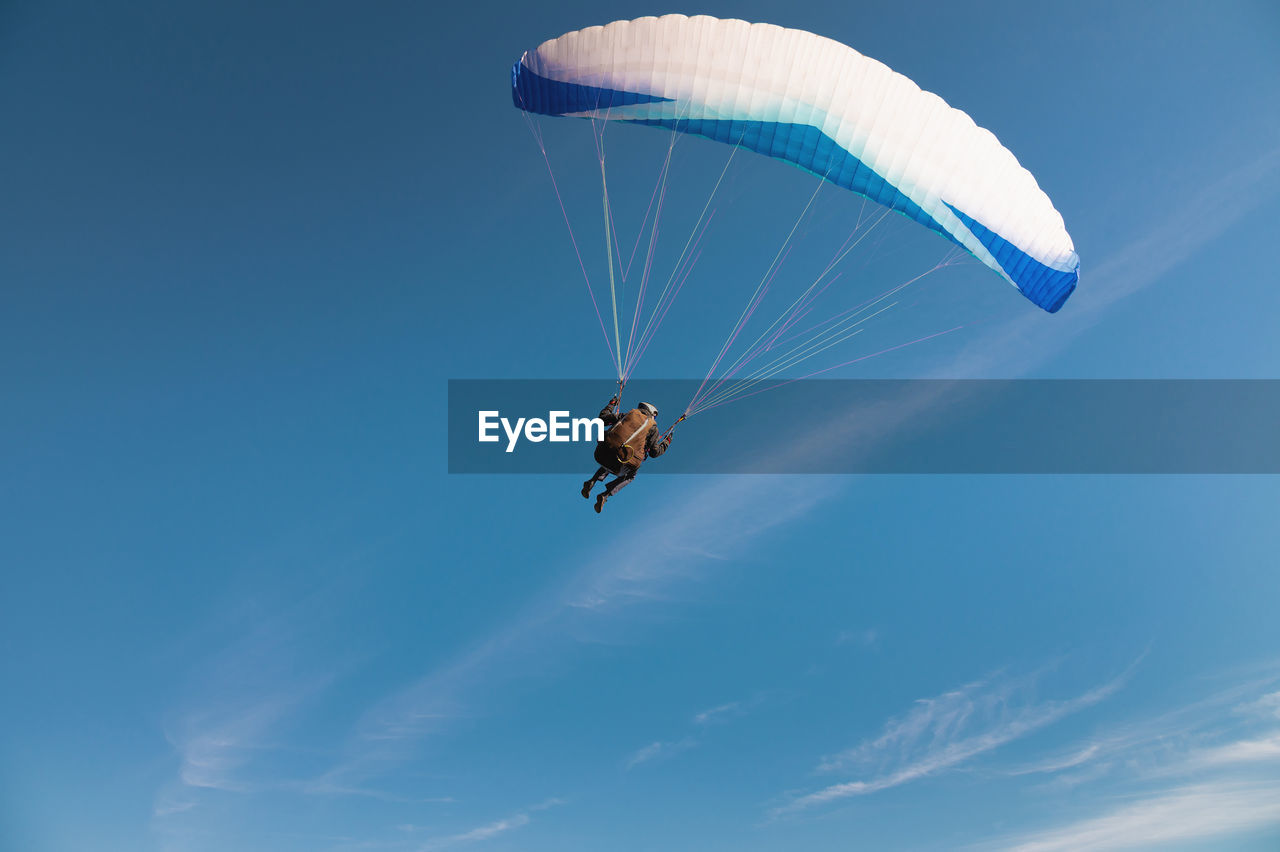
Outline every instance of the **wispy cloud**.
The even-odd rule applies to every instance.
[[[532,821],[532,813],[563,804],[563,800],[553,798],[500,819],[465,831],[428,840],[419,848],[420,852],[429,852],[455,846],[485,841],[527,825]]]
[[[1107,785],[1094,814],[1056,826],[998,839],[986,845],[1029,852],[1083,848],[1158,848],[1170,844],[1225,837],[1264,826],[1280,825],[1280,785],[1274,768],[1280,765],[1280,730],[1273,707],[1275,674],[1245,681],[1151,718],[1121,723],[1036,764],[1010,771],[1015,777],[1041,773],[1078,788],[1074,798],[1085,801],[1093,786],[1105,778]]]
[[[1246,763],[1257,763],[1269,761],[1280,761],[1280,731],[1264,738],[1240,740],[1200,751],[1191,755],[1191,763],[1203,766],[1221,766]]]
[[[527,813],[519,813],[461,833],[439,838],[429,841],[422,846],[421,850],[435,850],[457,845],[482,841],[510,831],[528,824],[531,820]]]
[[[180,757],[179,779],[186,786],[236,792],[246,792],[254,786],[238,777],[237,772],[262,745],[262,738],[295,702],[289,696],[275,696],[246,707],[219,714],[217,719],[201,718],[189,720],[185,723],[186,730],[169,738]]]
[[[726,716],[739,715],[745,711],[741,701],[733,701],[713,707],[695,714],[693,720],[696,725],[705,725],[714,721],[722,721]]]
[[[655,741],[639,749],[628,757],[624,763],[624,768],[630,770],[640,765],[660,759],[668,758],[680,752],[690,749],[697,745],[697,741],[689,736],[680,740],[672,741]]]
[[[1095,760],[1107,750],[1104,744],[1093,742],[1073,750],[1063,755],[1051,757],[1031,765],[1014,769],[1009,771],[1009,775],[1027,775],[1041,773],[1053,773],[1077,767]]]
[[[665,759],[698,746],[700,741],[693,735],[687,735],[682,738],[670,740],[657,740],[637,750],[627,757],[623,764],[625,769],[629,770],[639,765],[661,759]],[[764,700],[763,695],[756,695],[750,699],[728,702],[705,709],[694,714],[690,722],[693,727],[699,730],[726,722],[733,718],[745,715],[749,709]]]
[[[869,648],[875,646],[880,638],[879,632],[875,627],[858,630],[843,630],[838,633],[835,640],[835,645],[856,645]]]
[[[1197,763],[1204,765],[1213,761],[1217,749],[1230,747],[1231,742],[1261,737],[1257,748],[1264,751],[1269,737],[1267,723],[1276,717],[1272,709],[1272,694],[1256,698],[1248,697],[1268,689],[1277,679],[1277,674],[1252,677],[1181,706],[1141,720],[1113,723],[1105,729],[1037,761],[1007,770],[1010,776],[1055,775],[1087,765],[1107,767],[1121,765],[1128,767],[1130,772],[1150,776],[1187,770]],[[1098,772],[1085,776],[1069,774],[1060,777],[1070,786],[1081,780],[1095,780]],[[1233,752],[1217,752],[1219,760]],[[1237,754],[1251,753],[1246,748]]]
[[[1051,852],[1084,849],[1162,848],[1170,844],[1225,837],[1249,830],[1280,823],[1280,781],[1252,783],[1205,784],[1164,791],[1146,798],[1112,808],[1104,814],[1040,832],[1006,839],[999,844],[1012,852]]]
[[[1102,701],[1120,689],[1128,677],[1129,671],[1072,699],[1036,702],[1030,697],[1037,675],[1012,678],[997,676],[977,681],[931,699],[921,699],[907,714],[889,721],[880,735],[822,761],[818,770],[827,772],[876,767],[868,778],[838,783],[794,798],[773,810],[773,816],[803,810],[845,798],[878,792],[951,769]]]
[[[166,736],[180,759],[178,780],[184,787],[232,792],[250,792],[273,784],[251,770],[255,760],[283,746],[276,738],[286,721],[324,693],[338,677],[337,671],[301,673],[294,657],[296,613],[267,620],[198,669],[183,704],[166,725]]]
[[[1245,702],[1236,708],[1237,712],[1244,715],[1257,715],[1268,716],[1280,719],[1280,691],[1270,693],[1252,701]]]
[[[295,734],[297,718],[311,711],[356,663],[351,656],[317,658],[308,652],[332,602],[333,588],[324,586],[272,610],[263,604],[264,595],[252,596],[219,619],[195,628],[208,634],[230,634],[230,642],[186,668],[190,679],[166,715],[163,731],[178,761],[177,774],[156,791],[151,826],[167,848],[180,848],[190,832],[212,819],[234,800],[244,802],[257,793],[302,794],[314,792],[308,779],[295,776],[294,759],[304,752],[314,754],[319,750],[300,746]]]
[[[166,799],[156,804],[153,810],[153,815],[157,817],[164,817],[169,816],[189,810],[194,807],[196,803],[190,799],[183,800],[179,799]]]

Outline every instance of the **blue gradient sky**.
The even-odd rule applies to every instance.
[[[667,9],[630,4],[16,3],[0,6],[0,187],[0,638],[0,847],[25,850],[791,850],[1129,847],[1267,850],[1280,845],[1279,481],[1265,477],[644,477],[597,517],[577,494],[577,477],[450,477],[445,474],[445,381],[452,377],[598,377],[607,396],[611,371],[537,147],[508,97],[509,68],[523,50],[570,29]],[[1058,316],[1042,315],[973,260],[937,274],[879,334],[887,341],[958,318],[963,331],[840,372],[847,376],[1280,377],[1274,226],[1280,213],[1280,15],[1270,2],[1126,4],[710,3],[694,10],[809,29],[850,44],[939,93],[996,132],[1053,196],[1083,257],[1081,288]],[[652,377],[701,377],[739,307],[742,288],[813,190],[805,175],[760,158],[736,164],[709,251],[639,370]],[[542,122],[570,212],[595,225],[598,177],[585,124]],[[622,211],[651,186],[662,137],[639,130],[609,140]],[[680,143],[672,230],[725,158],[710,142]],[[907,270],[945,255],[941,238],[892,225],[881,250]],[[824,194],[807,242],[820,254],[858,204]],[[852,288],[875,285],[873,257],[848,273]]]

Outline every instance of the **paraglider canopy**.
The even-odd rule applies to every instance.
[[[643,124],[706,137],[783,160],[899,212],[952,240],[1007,280],[1035,304],[1052,313],[1060,309],[1077,285],[1080,262],[1060,215],[1032,176],[992,133],[976,125],[969,116],[880,63],[836,41],[801,30],[701,16],[669,15],[617,22],[568,33],[526,53],[513,67],[512,95],[515,105],[526,112]]]

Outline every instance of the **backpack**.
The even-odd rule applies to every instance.
[[[605,434],[603,441],[598,444],[595,455],[597,462],[608,469],[616,472],[616,468],[624,465],[638,467],[645,457],[645,443],[650,427],[656,422],[638,408],[630,411]]]

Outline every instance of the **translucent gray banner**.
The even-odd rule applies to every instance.
[[[1280,380],[802,380],[786,384],[766,383],[731,402],[700,413],[678,425],[670,451],[643,464],[643,473],[1058,474],[1280,474]],[[592,473],[595,442],[586,425],[616,389],[608,380],[451,380],[448,384],[448,468],[450,473]],[[636,380],[625,388],[623,411],[645,400],[659,407],[658,423],[665,431],[703,384],[697,380]],[[482,426],[493,440],[480,441]]]

